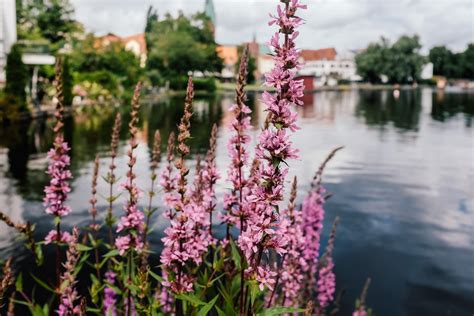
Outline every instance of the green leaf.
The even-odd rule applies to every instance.
[[[175,296],[178,299],[189,302],[195,306],[205,305],[206,303],[201,300],[194,295],[190,294],[180,294]]]
[[[305,311],[306,310],[301,308],[285,307],[275,307],[262,311],[264,312],[257,314],[260,316],[266,316],[279,315],[289,313],[300,313]]]
[[[231,238],[230,240],[231,248],[232,258],[238,270],[241,270],[241,263],[240,265],[241,258],[240,254],[233,240]]]
[[[216,295],[216,297],[201,308],[197,314],[197,316],[204,316],[208,315],[209,312],[212,308],[217,300],[219,295]]]
[[[161,283],[163,282],[163,278],[155,273],[149,269],[148,271],[151,276],[159,282]]]
[[[31,273],[31,277],[41,286],[47,290],[53,293],[57,293],[56,292],[53,288],[43,281],[36,277],[32,274]]]
[[[217,309],[218,316],[227,316],[222,309],[221,310],[217,304],[215,307],[216,311]]]
[[[86,252],[92,250],[93,248],[82,244],[78,244],[77,246],[77,250],[82,252]]]
[[[119,255],[119,251],[117,249],[113,249],[111,250],[102,257],[108,258],[110,257],[114,257],[118,255]]]
[[[23,291],[23,275],[21,272],[17,278],[15,285],[16,291],[21,292]]]

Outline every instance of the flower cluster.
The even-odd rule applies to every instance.
[[[124,255],[130,248],[140,253],[144,246],[142,238],[144,227],[144,215],[142,211],[140,211],[137,205],[139,190],[135,183],[135,175],[133,169],[136,162],[136,157],[134,154],[134,150],[138,145],[136,139],[138,118],[139,102],[139,98],[141,87],[141,83],[138,83],[135,89],[132,101],[132,107],[131,120],[129,124],[130,136],[130,148],[127,154],[129,159],[128,164],[128,168],[126,181],[123,186],[125,190],[129,192],[129,198],[125,206],[125,214],[122,216],[118,225],[117,232],[125,231],[128,234],[116,238],[115,245],[119,251],[120,255]]]
[[[317,286],[317,299],[319,304],[318,308],[323,309],[334,299],[334,295],[336,286],[336,278],[333,270],[334,266],[332,257],[332,253],[334,248],[334,245],[336,230],[340,218],[336,217],[329,238],[328,245],[319,265],[318,277]]]
[[[265,280],[267,284],[272,282],[268,267],[261,268],[262,255],[272,248],[280,254],[286,253],[285,248],[288,242],[288,236],[281,235],[277,232],[281,223],[277,209],[278,204],[283,198],[283,190],[285,177],[288,172],[288,168],[281,165],[288,160],[297,158],[297,150],[293,148],[289,136],[288,131],[292,132],[297,130],[296,121],[296,114],[292,111],[291,106],[301,104],[300,98],[303,94],[303,82],[295,79],[299,55],[294,42],[299,33],[294,30],[303,22],[296,14],[297,9],[306,9],[305,5],[300,4],[299,0],[283,1],[284,7],[278,6],[278,16],[271,15],[270,25],[277,24],[279,29],[272,38],[270,44],[275,54],[273,58],[275,65],[272,71],[266,75],[266,85],[273,87],[277,91],[273,94],[267,92],[263,93],[262,101],[266,105],[267,117],[265,128],[259,136],[259,142],[256,148],[256,158],[261,160],[255,176],[257,180],[249,190],[251,194],[246,198],[252,205],[246,228],[239,237],[239,245],[249,262],[248,275],[254,274],[257,280]],[[279,34],[285,34],[282,42]]]
[[[165,236],[162,240],[164,245],[161,255],[161,262],[167,270],[164,286],[168,288],[174,293],[188,292],[192,290],[193,277],[185,271],[186,264],[193,264],[198,265],[202,263],[203,255],[207,250],[212,241],[208,211],[209,203],[213,204],[213,184],[217,179],[217,175],[212,151],[216,148],[211,136],[211,152],[208,156],[206,171],[202,171],[199,162],[194,190],[189,189],[187,183],[187,175],[189,171],[185,164],[185,157],[191,152],[186,142],[190,137],[190,122],[194,92],[191,76],[188,82],[184,113],[178,128],[178,157],[175,162],[175,166],[179,173],[177,178],[173,177],[171,164],[173,157],[172,151],[173,146],[169,144],[168,155],[168,167],[165,171],[163,179],[164,189],[166,193],[165,198],[175,209],[169,211],[171,226],[165,229]],[[202,187],[204,177],[210,180],[207,184],[207,188]]]
[[[109,316],[115,316],[117,315],[116,306],[115,308],[116,302],[116,294],[114,289],[108,286],[104,288],[104,315]],[[105,278],[108,284],[109,283],[112,287],[115,283],[116,274],[115,273],[111,271],[107,271],[105,274]]]
[[[240,229],[243,230],[244,223],[246,215],[244,213],[245,190],[246,182],[244,168],[248,165],[249,155],[246,147],[250,141],[250,137],[247,132],[250,128],[250,108],[245,104],[246,100],[246,95],[244,89],[248,72],[248,47],[245,47],[241,59],[237,81],[236,94],[236,103],[230,109],[234,116],[230,128],[232,135],[227,144],[228,153],[231,159],[231,163],[227,172],[227,178],[232,184],[233,189],[224,195],[224,208],[228,211],[222,219],[230,226],[235,225],[240,222]]]
[[[69,246],[67,252],[67,257],[66,261],[64,265],[65,271],[61,277],[60,295],[60,303],[59,307],[57,311],[58,315],[62,316],[66,316],[79,314],[81,309],[80,305],[75,304],[78,299],[79,301],[79,296],[75,288],[75,284],[77,283],[76,278],[74,271],[79,259],[79,253],[77,249],[78,238],[79,236],[79,231],[77,227],[74,227],[72,237],[69,243]]]
[[[68,168],[70,164],[70,158],[68,154],[70,149],[67,143],[65,142],[62,134],[58,134],[55,139],[54,144],[47,154],[49,161],[47,172],[51,179],[49,185],[45,187],[44,192],[45,192],[44,203],[46,207],[46,213],[60,217],[67,216],[71,210],[70,206],[64,204],[71,189],[67,180],[72,179],[72,174]]]

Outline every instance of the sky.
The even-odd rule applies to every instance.
[[[310,7],[301,13],[307,24],[301,27],[300,48],[313,48],[334,47],[340,51],[364,48],[368,43],[377,41],[382,35],[393,42],[401,35],[419,34],[425,52],[434,45],[446,45],[456,51],[463,51],[469,42],[474,42],[474,0],[302,0]],[[180,10],[188,14],[203,10],[205,0],[70,0],[75,8],[76,19],[85,25],[87,30],[101,35],[110,32],[123,36],[143,32],[147,8],[152,4],[158,11],[159,15],[169,12],[175,14]],[[238,44],[252,39],[254,34],[259,42],[265,43],[275,29],[267,26],[268,12],[273,12],[277,0],[213,0],[217,18],[216,39],[219,44]]]

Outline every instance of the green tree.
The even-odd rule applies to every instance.
[[[454,60],[454,55],[451,50],[450,50],[444,46],[434,46],[429,52],[429,59],[432,64],[433,62],[433,71],[434,75],[449,76],[451,75],[453,70],[452,68]]]
[[[56,49],[75,32],[82,31],[82,27],[78,22],[73,19],[74,9],[68,0],[16,0],[17,4],[17,26],[18,36],[20,40],[36,40],[45,39],[54,44],[58,44]]]
[[[406,83],[419,80],[421,72],[425,59],[420,53],[421,46],[418,35],[412,36],[401,36],[391,47],[388,51],[388,61],[385,73],[391,83]]]
[[[6,78],[5,93],[7,97],[12,98],[21,110],[26,110],[26,94],[25,90],[28,80],[28,72],[26,67],[22,61],[22,53],[21,48],[17,45],[13,45],[10,52],[7,57],[6,70]]]
[[[380,82],[383,75],[387,76],[389,82],[394,83],[406,83],[418,80],[421,72],[422,67],[425,61],[425,57],[421,56],[419,51],[421,47],[418,35],[412,36],[402,36],[391,46],[387,39],[383,38],[378,43],[372,43],[363,51],[358,54],[355,59],[358,73],[364,80],[374,83]]]
[[[69,57],[70,66],[76,83],[84,82],[86,81],[99,84],[115,96],[120,97],[124,93],[131,92],[133,87],[142,75],[142,70],[139,59],[131,52],[125,49],[124,45],[120,42],[113,42],[106,46],[101,46],[96,42],[96,38],[90,33],[83,41],[76,43]]]
[[[175,18],[169,14],[165,15],[164,20],[159,20],[156,12],[150,11],[147,20],[147,41],[149,45],[148,49],[147,70],[162,80],[179,80],[190,71],[213,72],[222,70],[222,61],[218,56],[216,50],[217,45],[215,42],[213,32],[209,22],[209,18],[203,13],[199,13],[187,18],[182,12]],[[159,82],[153,82],[154,85]]]
[[[460,65],[461,65],[462,77],[468,79],[473,80],[474,78],[474,43],[470,43],[467,48],[462,54],[461,52],[460,60],[461,58]]]
[[[381,81],[381,75],[384,74],[387,66],[388,58],[389,44],[388,40],[382,37],[379,43],[373,43],[369,44],[367,48],[363,51],[356,55],[355,60],[357,68],[357,73],[366,81],[373,83],[377,83]]]

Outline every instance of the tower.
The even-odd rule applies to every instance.
[[[204,13],[209,17],[211,25],[210,25],[213,32],[215,35],[216,17],[215,10],[213,2],[213,0],[206,0],[205,2]]]

